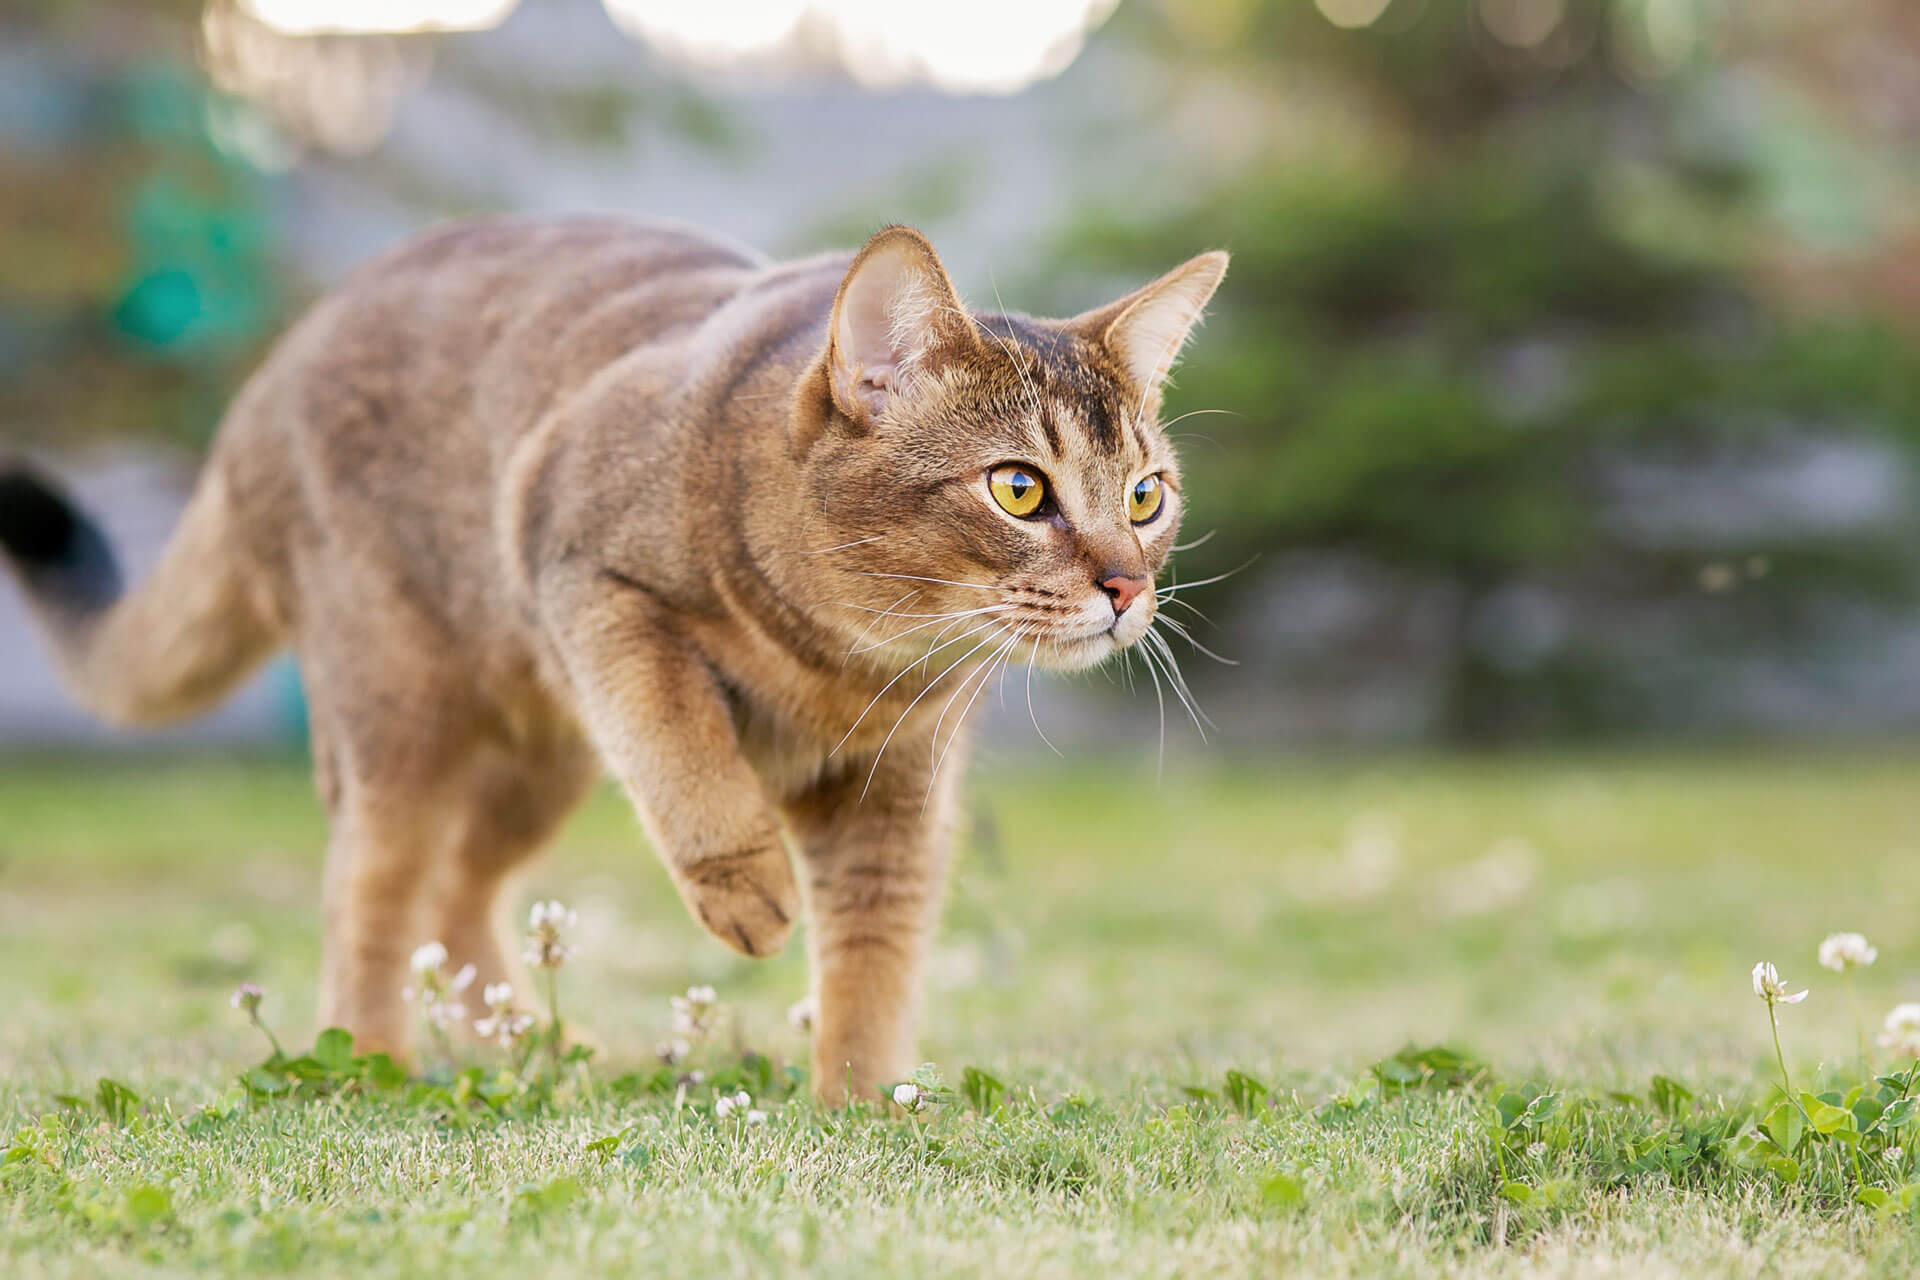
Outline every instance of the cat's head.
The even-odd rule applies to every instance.
[[[1087,668],[1146,636],[1159,604],[1154,584],[1174,545],[1184,506],[1178,463],[1158,419],[1165,379],[1228,265],[1225,252],[1206,252],[1111,305],[1063,321],[967,312],[929,242],[910,228],[893,227],[874,235],[857,255],[839,287],[825,349],[801,387],[795,418],[807,496],[804,537],[820,619],[848,634],[853,652],[899,662],[940,646],[934,664],[1000,656],[1062,670]]]

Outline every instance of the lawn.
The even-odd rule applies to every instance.
[[[616,796],[598,796],[524,887],[578,907],[581,954],[562,974],[565,1008],[591,1023],[602,1049],[546,1087],[484,1100],[501,1067],[404,1086],[355,1079],[352,1065],[274,1098],[235,1083],[268,1049],[226,997],[242,978],[267,986],[263,1018],[296,1051],[312,1043],[321,821],[302,769],[294,764],[0,761],[0,1274],[21,1277],[203,1269],[381,1277],[450,1274],[744,1274],[787,1269],[838,1275],[1911,1275],[1920,1265],[1910,1138],[1876,1119],[1898,1091],[1871,1078],[1903,1066],[1870,1043],[1888,1006],[1920,997],[1920,752],[1805,755],[1598,756],[1224,765],[1206,772],[1126,761],[982,768],[928,993],[923,1055],[953,1088],[923,1115],[822,1113],[788,1094],[805,1044],[784,1013],[805,988],[801,948],[757,966],[710,942],[688,921]],[[699,1053],[707,1078],[684,1087],[653,1053],[669,1033],[668,997],[698,982],[718,989],[727,1028]],[[1813,996],[1780,1012],[1786,1066],[1806,1099],[1782,1105],[1767,1010],[1748,983],[1761,958]],[[1822,936],[1862,930],[1881,950],[1857,991],[1813,960]],[[753,1083],[764,1126],[714,1115],[714,1081]]]

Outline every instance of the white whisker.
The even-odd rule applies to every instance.
[[[1218,629],[1217,624],[1206,614],[1190,602],[1182,599],[1162,597],[1158,601],[1159,605],[1166,606],[1176,606],[1186,609],[1200,621],[1211,627]]]
[[[1043,743],[1058,756],[1065,756],[1047,737],[1039,725],[1034,708],[1032,696],[1032,681],[1037,654],[1037,650],[1030,654],[1027,666],[1026,693],[1026,701],[1032,724]]]
[[[1159,729],[1156,769],[1156,782],[1163,776],[1166,728],[1165,702],[1158,675],[1151,661],[1146,659],[1145,665],[1153,681],[1158,711]],[[1127,650],[1129,661],[1127,665],[1130,680],[1132,650]]]
[[[1163,613],[1156,616],[1155,622],[1161,622],[1187,642],[1192,648],[1219,663],[1228,666],[1240,666],[1238,661],[1223,657],[1196,639],[1185,625]]]
[[[994,678],[997,663],[1002,664],[1021,639],[1025,630],[1016,628],[1006,641],[990,653],[977,672],[979,680],[963,708],[953,731],[949,734],[946,746],[935,755],[927,789],[923,799],[923,809],[928,801],[944,760],[965,728],[967,717],[980,694]],[[937,746],[940,729],[954,698],[950,698],[936,723],[932,737],[932,744]],[[955,695],[967,685],[967,679],[963,679]]]
[[[892,687],[897,682],[913,669],[913,664],[910,664],[897,673],[889,680],[865,707],[840,740],[828,754],[829,757],[833,756],[846,742],[863,721],[865,716]],[[951,644],[955,644],[989,627],[996,627],[999,625],[993,619],[989,619],[975,628],[941,644],[930,650],[927,656],[930,657],[932,653]],[[922,663],[926,660],[922,658]],[[953,669],[949,666],[948,670]],[[944,677],[945,672],[941,673]],[[871,774],[869,780],[871,780]]]
[[[1206,728],[1213,723],[1199,707],[1185,681],[1175,657],[1163,636],[1149,629],[1142,637],[1143,655],[1162,662],[1171,687],[1190,714],[1203,741],[1207,741]]]
[[[1253,564],[1259,557],[1255,555],[1235,568],[1224,573],[1208,578],[1175,584],[1159,589],[1159,594],[1163,597],[1181,591],[1222,581],[1237,575]]]
[[[1167,422],[1160,424],[1160,430],[1164,432],[1172,426],[1194,416],[1213,415],[1220,415],[1240,417],[1245,417],[1236,411],[1219,408],[1203,408],[1188,411]]]
[[[881,638],[869,644],[849,650],[849,653],[862,653],[887,647],[919,631],[945,623],[951,623],[966,618],[992,613],[1002,613],[1016,610],[1016,605],[993,605],[951,614],[924,615],[930,620],[916,623],[898,632]],[[920,615],[895,615],[902,617],[912,617]]]
[[[804,551],[799,554],[807,555],[819,555],[869,544],[883,539],[887,535],[874,535],[869,537],[826,548]]]
[[[1028,379],[1022,360],[1016,356],[1006,340],[989,328],[987,332],[997,340],[1014,366],[1027,395],[1037,421],[1044,414],[1036,391]],[[991,267],[989,267],[990,284],[993,288],[996,306],[1004,317],[1005,311]]]
[[[1176,553],[1194,549],[1207,543],[1216,535],[1218,529],[1214,529],[1194,540],[1183,544],[1176,544],[1170,550]]]
[[[918,575],[863,571],[861,576],[907,580],[993,591],[1005,592],[1009,589],[993,584],[972,583]]]
[[[884,613],[871,619],[867,625],[855,639],[850,646],[848,652],[843,658],[843,667],[853,654],[855,646],[860,644],[886,614]],[[916,597],[922,593],[922,589],[912,589],[889,606],[889,611],[896,609],[902,604]]]
[[[887,747],[905,720],[921,700],[947,675],[969,659],[982,648],[997,641],[999,630],[1004,624],[990,622],[982,625],[995,627],[995,632],[977,643],[926,685],[901,714],[882,742],[876,753],[860,798],[864,801]]]
[[[815,607],[839,607],[886,616],[903,618],[940,619],[961,616],[984,611],[988,609],[1010,609],[1018,606],[1010,604],[992,605],[979,609],[948,612],[922,613],[898,613],[892,608],[880,609],[848,602],[837,602],[829,601]]]

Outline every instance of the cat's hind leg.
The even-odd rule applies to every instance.
[[[516,872],[539,852],[591,787],[599,769],[590,748],[579,737],[563,733],[538,741],[486,747],[476,753],[456,794],[455,837],[444,853],[428,895],[427,919],[435,924],[435,938],[447,945],[452,971],[472,963],[477,974],[465,1003],[477,1014],[485,987],[499,982],[512,985],[517,1006],[525,1010],[539,1003],[540,993],[529,980],[508,908]]]

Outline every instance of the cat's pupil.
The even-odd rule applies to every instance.
[[[1023,474],[1016,472],[1009,482],[1009,486],[1012,491],[1012,495],[1017,499],[1023,498],[1031,485],[1031,480]]]

